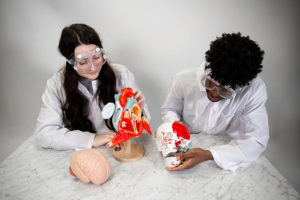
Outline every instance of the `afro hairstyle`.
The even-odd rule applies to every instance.
[[[241,33],[237,33],[227,34],[223,33],[221,37],[217,37],[217,39],[211,42],[209,50],[205,53],[206,63],[207,61],[206,69],[210,69],[210,76],[221,84],[228,86],[234,89],[247,85],[253,80],[262,69],[262,62],[264,54],[264,51],[262,51],[257,43],[249,38],[249,36],[242,36]]]

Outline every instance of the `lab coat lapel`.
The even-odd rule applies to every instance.
[[[80,82],[78,82],[78,88],[80,92],[82,92],[83,95],[88,98],[88,99],[91,103],[93,99],[93,95],[91,94],[90,93],[86,87]]]

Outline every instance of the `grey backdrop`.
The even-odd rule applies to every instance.
[[[175,0],[153,0],[149,1],[135,0],[114,0],[106,1],[102,0],[86,1],[79,0],[67,1],[58,0],[40,1],[36,0],[20,1],[13,0],[7,1],[1,1],[0,8],[0,56],[1,60],[0,85],[1,96],[0,101],[0,161],[2,161],[26,139],[33,134],[36,118],[39,111],[41,95],[45,87],[46,80],[64,64],[64,59],[58,52],[57,47],[60,34],[63,27],[72,23],[85,23],[95,28],[101,37],[110,61],[126,65],[135,75],[138,83],[144,92],[152,114],[151,127],[155,130],[161,122],[160,113],[160,108],[166,96],[172,76],[177,72],[187,68],[197,67],[204,59],[204,53],[209,47],[209,43],[224,32],[240,32],[256,40],[265,51],[264,68],[261,74],[266,83],[269,97],[267,104],[270,127],[270,139],[268,147],[264,154],[298,191],[300,191],[300,155],[299,110],[299,37],[300,1],[296,0],[274,1],[253,1],[229,0],[225,1]]]

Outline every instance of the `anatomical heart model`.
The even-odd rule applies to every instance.
[[[151,135],[152,133],[149,124],[148,120],[144,117],[142,117],[142,113],[141,109],[136,100],[133,92],[131,88],[123,88],[120,93],[114,95],[115,100],[115,104],[111,103],[106,104],[102,111],[102,115],[104,119],[108,119],[112,116],[112,120],[114,127],[117,131],[117,132],[113,139],[107,143],[107,146],[110,147],[121,144],[125,142],[125,146],[122,147],[121,151],[115,151],[114,155],[117,160],[127,162],[133,161],[142,158],[144,151],[141,147],[136,144],[132,144],[129,140],[133,137],[137,137],[141,135],[144,128]]]
[[[188,151],[191,147],[190,134],[188,129],[183,123],[179,122],[165,122],[159,126],[155,134],[157,147],[159,151],[161,151],[163,156],[165,160],[165,166],[171,167],[175,167],[181,164],[181,161],[176,160],[176,154],[179,153],[184,153]]]

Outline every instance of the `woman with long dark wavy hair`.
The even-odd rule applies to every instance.
[[[59,150],[91,148],[92,146],[96,147],[105,144],[113,138],[115,134],[111,119],[106,121],[102,117],[102,109],[104,105],[110,102],[114,102],[114,95],[125,87],[130,87],[134,89],[135,96],[145,116],[149,119],[150,117],[143,95],[137,89],[134,76],[125,66],[117,64],[111,64],[107,61],[100,38],[94,29],[84,24],[72,24],[62,30],[58,48],[60,52],[66,59],[66,65],[47,81],[46,89],[42,96],[42,106],[37,120],[36,133],[36,140],[38,145],[47,148],[51,148]]]

